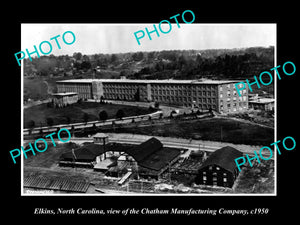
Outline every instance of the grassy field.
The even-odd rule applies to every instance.
[[[139,115],[147,114],[151,112],[148,108],[141,107],[120,105],[112,104],[102,104],[94,102],[84,102],[80,103],[76,103],[60,109],[47,107],[47,104],[43,104],[24,109],[24,126],[28,128],[28,122],[32,120],[35,122],[35,126],[42,126],[40,125],[46,126],[46,118],[53,118],[54,124],[66,124],[68,120],[67,117],[71,119],[70,123],[80,122],[84,122],[83,116],[86,112],[88,115],[88,121],[93,121],[99,119],[99,111],[105,110],[108,115],[108,119],[114,118],[118,110],[121,109],[125,112],[125,117]]]
[[[110,128],[105,129],[106,132],[130,133],[147,135],[176,137],[190,139],[190,138],[197,139],[215,141],[222,141],[237,144],[260,145],[268,145],[274,142],[274,129],[260,126],[259,125],[247,122],[234,120],[229,118],[207,118],[205,119],[184,121],[176,120],[171,120],[171,122],[167,124],[162,123],[143,126],[123,125],[114,130]]]

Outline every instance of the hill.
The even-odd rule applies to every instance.
[[[33,75],[46,77],[49,76],[79,76],[83,78],[94,76],[98,78],[118,78],[121,76],[127,76],[128,78],[143,79],[163,79],[167,78],[182,79],[194,79],[200,76],[212,76],[220,79],[227,78],[235,78],[239,77],[243,78],[252,76],[262,71],[272,68],[274,64],[274,46],[268,47],[256,47],[237,49],[218,49],[196,50],[172,50],[110,54],[96,54],[87,56],[80,53],[74,53],[72,57],[67,55],[58,57],[51,55],[38,58],[34,58],[32,62],[26,58],[24,72],[25,75]]]
[[[136,52],[113,54],[105,54],[83,55],[80,53],[74,53],[72,57],[67,55],[59,56],[42,56],[31,61],[24,59],[24,73],[25,77],[24,81],[25,101],[27,98],[38,99],[47,98],[48,88],[51,93],[56,91],[55,81],[65,79],[97,78],[102,79],[108,78],[117,79],[124,76],[130,79],[196,79],[200,78],[223,79],[240,79],[253,78],[254,75],[258,75],[263,71],[268,70],[274,67],[274,46],[268,47],[256,47],[237,49],[218,49],[196,50],[171,50],[144,52]]]

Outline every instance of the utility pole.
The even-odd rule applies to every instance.
[[[73,161],[74,173],[76,170],[76,158],[77,160],[73,147],[72,149]]]
[[[171,184],[171,172],[170,161],[168,166],[169,168],[168,167],[169,170],[169,181]]]

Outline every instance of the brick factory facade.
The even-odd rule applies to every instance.
[[[75,79],[71,80],[56,81],[58,92],[74,92],[78,93],[78,97],[82,99],[102,99],[131,101],[158,102],[163,104],[183,106],[197,108],[204,110],[212,109],[213,110],[222,113],[226,113],[244,111],[248,109],[248,89],[243,90],[242,96],[238,96],[236,89],[234,85],[238,81],[228,80],[140,80],[118,79]]]

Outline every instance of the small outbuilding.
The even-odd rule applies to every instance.
[[[52,101],[53,107],[64,107],[64,106],[72,104],[77,102],[78,100],[78,94],[75,92],[66,92],[62,93],[53,93],[52,96]]]
[[[243,153],[229,146],[227,146],[213,152],[207,159],[200,167],[197,175],[195,179],[195,183],[198,184],[210,185],[226,187],[232,187],[239,173],[235,161],[236,158],[243,156]]]
[[[60,156],[60,160],[59,165],[62,166],[69,166],[82,167],[93,168],[94,165],[98,156],[103,154],[104,153],[104,149],[97,144],[90,144],[64,153]]]
[[[275,103],[275,99],[271,98],[256,98],[258,99],[249,100],[249,108],[252,109],[266,111],[274,111]]]
[[[95,144],[99,144],[104,145],[109,143],[108,135],[103,133],[98,133],[94,135],[93,138]]]

